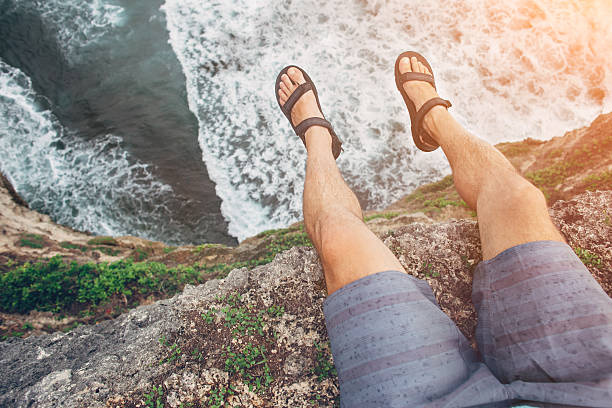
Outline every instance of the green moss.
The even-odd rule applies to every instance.
[[[423,201],[425,198],[425,196],[423,192],[417,189],[417,190],[412,193],[406,197],[406,201],[409,203],[415,202],[418,201]]]
[[[146,250],[141,248],[135,248],[130,256],[137,262],[142,261],[148,258],[149,254],[150,253]]]
[[[267,230],[260,233],[256,236],[260,238],[275,235],[284,235],[295,232],[303,232],[304,228],[303,224],[299,224],[288,228],[276,229]]]
[[[88,245],[93,245],[91,246],[99,245],[103,245],[118,246],[119,244],[113,237],[107,236],[99,236],[87,241]]]
[[[192,251],[192,253],[198,254],[204,250],[204,249],[215,248],[220,248],[225,246],[221,244],[211,243],[205,243],[195,247]]]
[[[98,251],[107,255],[112,256],[116,256],[120,254],[122,252],[121,251],[117,249],[113,249],[108,247],[95,247],[90,249],[93,251]],[[138,260],[142,260],[140,259],[135,259]]]
[[[446,189],[452,186],[454,182],[453,175],[449,175],[436,182],[427,184],[418,189],[423,193],[433,193],[441,191]]]
[[[44,240],[43,236],[36,234],[22,234],[20,239],[19,241],[19,245],[23,247],[38,248],[43,248],[44,246]]]
[[[502,143],[498,145],[498,147],[506,157],[513,157],[523,155],[533,149],[533,147],[546,143],[543,141],[541,141],[530,138],[523,140],[524,141],[509,143]]]
[[[580,163],[571,161],[560,161],[542,169],[527,173],[526,177],[532,181],[537,187],[549,187],[553,188],[564,182],[566,178],[572,174],[576,170],[584,167],[584,163]]]
[[[608,170],[597,174],[593,174],[588,176],[583,179],[583,183],[585,184],[585,189],[590,191],[599,190],[608,190],[612,189],[612,170]]]
[[[67,249],[76,249],[81,251],[82,252],[86,252],[88,249],[88,247],[86,246],[75,244],[65,241],[63,242],[59,243],[60,247]]]
[[[425,207],[441,209],[448,206],[463,207],[467,207],[467,204],[462,200],[451,200],[446,197],[440,197],[435,199],[429,200],[423,200],[423,204]]]
[[[366,222],[370,221],[374,219],[383,218],[388,219],[386,220],[392,219],[400,215],[400,213],[394,212],[390,212],[388,213],[384,213],[376,214],[364,217],[364,221]]]

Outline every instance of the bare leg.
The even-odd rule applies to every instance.
[[[363,221],[361,208],[357,199],[344,181],[333,157],[331,147],[331,136],[326,128],[315,126],[306,131],[306,147],[308,153],[303,201],[304,220],[306,231],[311,239],[322,261],[329,295],[349,283],[371,274],[388,270],[405,271],[392,252],[366,227]],[[308,117],[321,116],[312,92],[308,92],[299,99],[292,111],[292,123],[298,123]],[[296,86],[284,75],[279,96],[283,105]],[[302,73],[295,68],[287,73],[298,84],[305,82]]]
[[[549,216],[545,199],[541,191],[519,175],[507,159],[492,145],[472,135],[459,124],[445,108],[439,106],[434,108],[425,116],[424,126],[430,135],[440,144],[450,163],[453,173],[456,188],[460,195],[471,208],[477,210],[480,234],[484,259],[490,259],[510,247],[529,242],[542,240],[565,241],[552,222]],[[407,82],[403,87],[416,105],[417,109],[426,101],[437,95],[433,87],[425,82]],[[415,59],[404,58],[400,63],[400,72],[416,72],[429,73],[426,67]]]

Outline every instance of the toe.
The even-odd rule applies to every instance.
[[[412,72],[410,58],[404,57],[400,60],[399,67],[400,74],[401,73]]]
[[[280,90],[282,90],[286,95],[290,95],[291,93],[290,89],[286,86],[284,82],[281,82],[280,85]]]
[[[283,74],[281,77],[281,84],[285,86],[285,88],[283,88],[286,92],[291,93],[295,87],[291,80],[287,74]]]
[[[302,84],[306,82],[302,72],[301,70],[295,67],[291,67],[287,72],[289,76],[293,81],[294,82],[298,84]]]
[[[427,73],[427,71],[425,65],[421,62],[419,60],[419,72],[423,73]]]
[[[418,59],[414,56],[413,55],[410,59],[411,63],[411,71],[414,72],[420,72],[419,63]]]
[[[282,106],[283,106],[288,98],[287,94],[281,89],[279,89],[278,92],[279,100]]]

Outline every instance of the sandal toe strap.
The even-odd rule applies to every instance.
[[[413,81],[424,81],[429,83],[435,88],[435,84],[434,77],[429,74],[420,73],[416,72],[407,72],[399,75],[399,81],[402,85],[406,82]]]
[[[299,99],[303,95],[307,92],[313,89],[311,82],[305,82],[297,87],[289,97],[283,106],[281,107],[284,113],[289,117],[292,109],[295,104]]]

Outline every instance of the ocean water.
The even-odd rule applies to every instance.
[[[24,1],[5,1],[0,7],[0,150],[5,152],[0,159],[0,167],[31,206],[76,229],[111,235],[132,234],[175,244],[210,242],[234,244],[237,240],[227,233],[227,223],[220,211],[221,202],[215,193],[215,184],[209,179],[197,139],[197,120],[188,108],[184,76],[178,60],[169,44],[164,12],[159,11],[163,1],[96,1],[89,3],[78,1]]]
[[[393,64],[398,53],[411,48],[427,56],[434,69],[440,94],[454,103],[452,111],[468,129],[492,143],[527,138],[546,139],[587,124],[600,113],[612,110],[611,3],[607,0],[432,0],[427,2],[391,0],[316,1],[272,0],[159,0],[33,1],[5,2],[0,11],[0,144],[0,166],[32,206],[75,228],[108,234],[132,234],[172,242],[233,242],[270,228],[281,227],[300,219],[305,150],[276,105],[273,83],[279,70],[287,64],[300,64],[317,83],[324,112],[344,142],[345,151],[337,163],[365,209],[382,208],[420,184],[451,172],[441,152],[421,153],[412,145],[408,115],[393,82]]]

